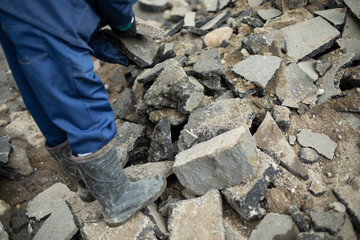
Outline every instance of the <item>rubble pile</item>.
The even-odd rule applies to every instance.
[[[139,0],[141,10],[163,13],[165,22],[159,29],[147,21],[137,20],[139,35],[134,39],[118,38],[109,31],[105,32],[113,43],[137,65],[129,68],[110,67],[103,62],[97,70],[100,76],[110,69],[104,80],[111,100],[118,127],[116,147],[126,173],[133,182],[157,172],[168,179],[168,185],[164,195],[118,228],[108,228],[102,217],[99,202],[83,203],[76,192],[71,191],[62,183],[53,184],[43,192],[25,201],[13,200],[10,205],[0,200],[0,239],[7,239],[7,235],[24,236],[24,232],[36,239],[70,239],[74,237],[81,239],[251,239],[360,239],[360,76],[360,8],[357,0],[201,0],[197,1],[175,0],[161,1]],[[15,98],[0,108],[3,135],[0,139],[0,174],[15,181],[31,177],[34,172],[25,151],[42,148],[41,134],[21,103]],[[21,213],[9,214],[11,208],[17,208],[27,215],[21,217]],[[11,74],[0,75],[0,82],[6,82]],[[28,144],[26,149],[16,146],[18,142]],[[8,93],[1,96],[1,102],[9,98]]]

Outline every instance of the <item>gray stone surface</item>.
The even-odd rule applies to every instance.
[[[183,28],[184,23],[183,19],[182,21],[180,21],[177,23],[170,29],[166,32],[165,37],[172,36],[178,32]]]
[[[247,24],[255,28],[260,28],[264,26],[264,23],[260,20],[256,18],[246,16],[241,18],[240,17],[240,22]]]
[[[163,161],[159,162],[153,162],[142,164],[135,165],[127,167],[124,170],[125,173],[131,181],[137,181],[147,177],[149,177],[153,175],[159,175],[165,178],[165,179],[170,176],[173,172],[173,166],[174,162],[172,161]]]
[[[310,211],[310,216],[312,221],[312,225],[315,231],[322,232],[328,232],[333,235],[340,231],[345,221],[346,215],[346,213],[342,213],[332,210],[328,212],[324,212]]]
[[[323,184],[320,178],[318,179],[313,179],[310,184],[309,188],[308,188],[310,193],[316,197],[319,197],[323,195],[326,191],[326,189]]]
[[[154,225],[154,231],[156,235],[159,239],[167,239],[169,235],[168,231],[167,230],[167,222],[165,218],[159,213],[157,205],[155,203],[151,203],[144,209],[142,211],[152,222]]]
[[[247,240],[247,237],[242,234],[238,229],[235,221],[233,221],[226,217],[223,218],[223,222],[225,233],[225,240]]]
[[[308,2],[307,0],[287,0],[288,6],[291,9],[295,9],[297,8],[306,6]]]
[[[312,79],[314,81],[316,81],[318,78],[319,77],[317,71],[315,69],[314,65],[316,62],[316,60],[311,58],[304,61],[299,62],[298,65],[300,69],[304,71],[306,75]]]
[[[188,122],[180,133],[178,145],[180,151],[190,148],[194,144],[208,140],[220,134],[243,125],[249,128],[254,118],[254,113],[246,100],[236,99],[224,99],[195,110],[189,116]]]
[[[204,10],[210,12],[214,12],[218,11],[218,0],[199,0],[199,2],[202,6]]]
[[[0,199],[0,224],[1,222],[5,230],[6,231],[10,231],[10,227],[11,213],[11,206],[7,203],[4,201]]]
[[[57,207],[55,208],[50,216],[44,223],[39,230],[35,235],[33,239],[35,240],[52,239],[57,239],[70,240],[75,235],[78,230],[74,222],[73,216],[68,206],[65,201],[61,201]]]
[[[26,209],[28,218],[34,217],[36,220],[40,220],[46,216],[52,213],[55,208],[63,201],[68,198],[74,195],[75,193],[69,190],[67,186],[61,183],[56,183],[49,188],[45,190],[39,194],[29,202]]]
[[[212,90],[221,90],[221,78],[225,75],[223,65],[222,67],[221,61],[221,57],[219,51],[215,49],[211,49],[206,51],[201,54],[197,60],[194,65],[194,71],[198,74],[200,78],[199,80],[203,85]]]
[[[223,240],[225,239],[224,232],[222,212],[222,202],[220,193],[216,190],[214,190],[209,192],[205,195],[199,198],[181,201],[175,205],[170,214],[168,224],[170,235],[170,239],[174,240],[193,239],[204,239]]]
[[[222,25],[221,24],[225,22],[228,17],[229,17],[231,13],[230,10],[229,10],[218,14],[214,17],[208,22],[202,26],[201,25],[200,30],[209,31],[217,28]]]
[[[354,60],[360,60],[360,39],[348,39],[340,38],[342,39],[338,39],[336,42],[344,52],[349,53],[355,53]]]
[[[301,232],[303,233],[299,233],[297,237],[297,240],[332,240],[333,238],[328,233],[320,232],[306,233],[308,232]]]
[[[287,44],[287,56],[289,61],[294,61],[294,62],[317,55],[317,54],[322,52],[332,46],[335,40],[341,33],[329,23],[321,17],[317,17],[312,19],[298,23],[297,24],[285,27],[279,30],[276,30],[265,35],[267,41],[271,44],[273,37],[279,33],[283,35],[285,40]]]
[[[309,148],[305,147],[300,150],[300,161],[307,164],[312,164],[318,161],[319,155],[317,151],[311,148]]]
[[[154,162],[168,160],[173,160],[172,141],[172,139],[170,123],[167,117],[163,117],[155,127],[151,137],[151,142],[149,150],[148,161],[150,162]]]
[[[358,1],[356,0],[345,0],[343,1],[344,3],[350,10],[357,19],[359,22],[360,20],[360,6]]]
[[[175,45],[174,42],[169,42],[171,43],[165,43],[161,44],[159,48],[158,49],[156,56],[154,58],[154,64],[165,61],[165,60],[170,59],[176,57],[175,49]]]
[[[156,79],[160,74],[168,65],[169,64],[175,64],[174,61],[176,60],[172,59],[170,59],[163,62],[157,64],[152,68],[146,69],[141,72],[137,77],[137,81],[141,83],[147,83],[151,81]]]
[[[265,21],[275,18],[283,14],[282,13],[280,10],[273,8],[269,8],[271,9],[261,9],[257,10],[257,13],[262,20]]]
[[[348,216],[346,216],[345,222],[342,228],[338,233],[336,236],[337,237],[340,239],[352,240],[356,240],[358,239],[357,234],[355,231],[353,226]]]
[[[162,216],[166,218],[168,218],[171,210],[175,205],[177,202],[181,201],[183,201],[178,198],[174,197],[171,195],[170,195],[167,200],[164,201],[159,204],[159,211]]]
[[[9,238],[8,234],[5,230],[2,223],[1,222],[0,220],[0,239],[3,240],[8,240]]]
[[[283,131],[287,132],[289,128],[290,124],[290,116],[291,112],[290,112],[289,108],[282,106],[274,106],[273,113],[272,111],[272,116],[274,119],[276,123]]]
[[[256,177],[248,180],[247,182],[240,185],[229,188],[224,189],[222,192],[225,198],[230,205],[241,217],[247,221],[252,221],[261,218],[265,213],[266,215],[266,210],[260,207],[259,202],[263,200],[267,189],[269,185],[275,178],[279,172],[277,165],[271,157],[260,151],[259,154],[259,160],[260,164],[258,173]]]
[[[177,108],[180,113],[188,113],[200,105],[203,100],[204,96],[202,87],[199,83],[192,79],[188,78],[186,74],[180,65],[177,61],[173,60],[166,67],[160,74],[156,80],[147,91],[144,96],[145,103],[157,109],[169,108]]]
[[[135,106],[134,96],[132,90],[129,88],[125,88],[122,93],[121,93],[117,99],[112,105],[114,112],[115,116],[120,119],[124,119],[132,113],[136,112],[135,111]]]
[[[290,99],[296,103],[298,103],[304,99],[308,96],[315,93],[317,89],[312,79],[307,76],[299,67],[296,63],[292,63],[285,67],[284,72],[284,76],[281,81],[280,80],[275,89],[275,94],[281,101],[285,101],[286,99]]]
[[[299,210],[295,205],[291,205],[289,208],[290,213],[292,217],[292,218],[298,227],[301,233],[302,232],[310,232],[310,229],[302,215],[301,215]]]
[[[12,147],[10,143],[10,137],[8,136],[3,136],[1,137],[0,138],[0,166],[7,164],[8,164],[11,152],[13,151]]]
[[[350,38],[360,40],[360,22],[356,20],[356,18],[349,13],[346,14],[345,23],[342,34],[342,38]]]
[[[322,76],[331,68],[332,64],[331,62],[325,61],[319,61],[321,62],[316,62],[314,66],[315,66],[315,70],[317,71],[320,76]]]
[[[344,185],[346,186],[339,186],[333,189],[333,192],[337,199],[346,206],[347,210],[347,211],[354,226],[359,232],[360,228],[360,204],[359,206],[360,198],[359,189],[355,187],[353,187],[349,185]]]
[[[20,180],[27,176],[29,176],[34,171],[24,149],[14,146],[13,148],[14,150],[10,157],[8,164],[0,168],[0,175],[8,178],[12,180]]]
[[[165,109],[152,111],[149,115],[149,120],[154,123],[158,123],[162,118],[167,117],[169,120],[171,126],[177,126],[183,123],[187,120],[187,116],[180,113],[175,109],[171,108],[167,108]]]
[[[247,0],[249,7],[255,7],[259,6],[263,4],[263,0]]]
[[[254,135],[254,139],[258,148],[262,149],[266,153],[272,157],[281,162],[279,163],[296,176],[300,177],[304,179],[308,179],[308,175],[306,170],[289,144],[280,129],[272,118],[270,113],[268,112],[265,118],[259,127]]]
[[[337,143],[331,140],[327,135],[318,133],[313,133],[311,130],[307,129],[301,129],[299,133],[297,135],[297,139],[299,143],[302,147],[310,147],[314,149],[320,154],[324,156],[329,159],[333,159],[334,155],[334,153],[337,147]]]
[[[187,28],[195,27],[195,21],[196,13],[194,12],[187,12],[186,14],[185,12],[184,22],[184,26],[182,27]]]
[[[268,213],[264,218],[251,233],[249,240],[257,240],[262,239],[262,240],[285,239],[296,239],[296,237],[299,232],[296,225],[292,220],[290,216],[286,215],[282,215],[270,213]]]
[[[140,34],[156,39],[161,39],[164,37],[165,33],[163,29],[156,27],[149,23],[139,18],[136,18],[136,30],[138,34]],[[160,6],[166,5],[167,1],[168,0],[163,0],[159,1],[153,1],[153,4],[157,4]],[[147,0],[142,0],[138,2],[140,5],[146,1]],[[165,5],[164,3],[165,1]]]
[[[255,56],[250,56],[244,60],[236,64],[232,69],[236,73],[243,77],[245,79],[252,82],[256,85],[262,89],[266,89],[266,88],[269,83],[274,77],[276,73],[280,66],[282,59],[277,57],[272,56],[268,56],[254,55]]]
[[[245,126],[240,127],[219,135],[205,142],[200,143],[188,149],[177,154],[175,158],[174,171],[181,184],[186,188],[198,195],[202,195],[212,189],[220,189],[226,187],[232,187],[245,182],[256,175],[258,167],[256,146],[249,131]]]
[[[266,46],[266,42],[265,38],[260,35],[259,33],[255,32],[251,34],[250,34],[243,39],[242,42],[243,47],[251,54],[256,54],[260,51]]]
[[[339,30],[341,30],[343,25],[345,22],[346,9],[342,8],[333,8],[335,9],[330,9],[318,11],[314,12],[315,16],[320,16],[327,20],[328,21]]]

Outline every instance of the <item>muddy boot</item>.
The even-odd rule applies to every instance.
[[[61,166],[63,170],[73,181],[77,183],[78,187],[78,192],[81,199],[85,202],[91,202],[95,200],[94,196],[91,193],[88,189],[83,180],[75,163],[70,159],[72,151],[71,150],[69,146],[67,141],[63,143],[56,147],[49,147],[46,142],[45,147],[46,149],[55,161]]]
[[[166,186],[166,180],[160,176],[154,176],[146,178],[137,182],[130,182],[124,173],[112,141],[96,152],[88,156],[82,157],[77,157],[73,156],[73,160],[77,163],[80,171],[86,184],[95,197],[99,202],[101,204],[105,221],[110,227],[116,227],[132,217],[137,212],[160,197]]]

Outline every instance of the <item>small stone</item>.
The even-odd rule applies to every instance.
[[[318,78],[318,73],[315,69],[315,66],[316,60],[312,58],[311,58],[304,61],[299,62],[298,65],[301,70],[305,72],[305,74],[309,77],[315,82]]]
[[[266,46],[266,42],[265,38],[260,35],[259,33],[255,32],[245,37],[242,41],[242,43],[245,49],[251,54],[256,54]]]
[[[221,46],[223,48],[224,48],[228,47],[231,43],[231,41],[224,39],[221,43],[220,47]]]
[[[296,136],[295,135],[289,135],[289,144],[293,146],[294,144],[295,146]]]
[[[300,161],[304,163],[311,164],[312,164],[318,161],[319,155],[316,150],[315,150],[311,148],[302,148],[300,151]]]
[[[205,35],[204,42],[206,46],[214,47],[218,47],[221,46],[222,42],[225,40],[229,40],[233,32],[232,28],[228,27],[221,27],[223,28],[218,28],[212,31]]]
[[[8,178],[12,180],[20,180],[27,176],[29,176],[34,171],[24,149],[14,146],[14,151],[11,155],[8,164],[6,165],[2,168],[0,168],[0,175]]]
[[[346,212],[346,208],[342,203],[338,202],[332,202],[334,203],[330,203],[329,206],[330,208],[336,210],[334,211],[342,213]]]
[[[250,8],[259,6],[263,4],[263,0],[247,0],[247,1],[249,5]]]
[[[260,28],[264,26],[264,23],[260,20],[256,18],[246,16],[241,18],[240,17],[240,22],[244,23],[251,26],[255,28]]]
[[[291,205],[289,208],[289,210],[294,221],[298,227],[301,233],[302,232],[310,232],[310,229],[303,217],[300,213],[299,209],[294,205]]]
[[[360,60],[360,40],[358,39],[347,39],[341,38],[336,41],[337,44],[339,45],[343,52],[351,54],[351,53],[355,53],[354,60]]]
[[[356,20],[356,17],[351,14],[346,14],[345,24],[343,30],[342,34],[342,38],[353,39],[355,39],[360,40],[360,25],[359,21]]]
[[[174,207],[177,202],[182,201],[178,198],[173,197],[170,195],[167,200],[164,201],[159,204],[159,211],[162,216],[166,218],[170,217],[169,216],[169,213],[173,207]]]
[[[297,240],[331,240],[333,239],[328,233],[320,232],[309,233],[307,232],[301,232],[303,233],[299,233],[297,237]]]
[[[346,213],[340,213],[333,210],[332,210],[328,212],[324,212],[310,211],[310,216],[312,220],[312,224],[315,231],[323,232],[326,231],[333,235],[340,231],[345,221],[346,215]]]
[[[321,62],[316,62],[315,64],[315,68],[317,72],[318,72],[320,76],[322,76],[329,70],[332,65],[332,63],[330,62],[325,61]]]
[[[210,31],[219,27],[222,23],[226,21],[226,20],[230,15],[231,14],[230,10],[223,12],[217,15],[204,25],[201,28],[200,26],[200,30]]]
[[[120,119],[124,119],[129,115],[134,112],[135,112],[135,106],[134,96],[132,90],[129,88],[125,88],[123,91],[112,106],[114,111],[115,116]]]
[[[196,13],[194,12],[187,12],[186,14],[185,12],[184,22],[184,26],[182,27],[186,28],[190,28],[195,27],[195,21]]]
[[[149,177],[155,175],[159,175],[165,178],[165,179],[170,176],[173,172],[173,167],[174,161],[162,161],[160,162],[153,162],[142,164],[133,165],[125,168],[124,172],[131,182],[132,181],[138,181],[147,177]]]
[[[318,197],[322,196],[325,192],[326,190],[322,184],[319,180],[313,180],[310,185],[309,187],[309,191],[316,197]]]
[[[245,58],[250,56],[249,52],[244,48],[242,49],[240,50],[242,51],[240,51],[243,57],[244,55]]]
[[[154,58],[154,62],[155,64],[161,62],[162,62],[169,59],[176,57],[175,49],[175,45],[174,42],[170,42],[172,43],[165,43],[161,44],[159,48],[158,49],[156,56]]]
[[[149,115],[149,120],[154,123],[158,123],[159,121],[165,117],[167,117],[169,121],[171,126],[177,126],[183,123],[187,120],[187,116],[180,113],[175,109],[170,108],[166,108],[166,109],[152,111]]]
[[[172,144],[172,140],[171,129],[169,121],[167,117],[166,117],[159,121],[159,122],[155,127],[151,137],[151,144],[150,144],[148,160],[150,162],[154,162],[168,160],[173,160]]]
[[[358,0],[343,0],[344,4],[348,7],[353,14],[355,17],[356,15],[357,20],[360,21],[360,7],[357,1]]]
[[[319,89],[316,91],[316,95],[319,96],[323,95],[325,91],[324,89]]]
[[[319,11],[314,12],[315,16],[320,16],[327,20],[328,21],[334,26],[338,29],[341,30],[342,27],[345,21],[346,9],[344,8],[333,8],[335,9],[330,9]]]
[[[273,117],[278,126],[284,131],[287,132],[289,128],[290,124],[290,112],[289,108],[282,106],[275,106],[272,115]]]

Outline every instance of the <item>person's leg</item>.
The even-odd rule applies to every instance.
[[[116,126],[112,109],[109,103],[107,94],[102,82],[93,70],[93,65],[90,53],[91,49],[77,48],[73,46],[69,46],[67,43],[17,19],[11,19],[6,21],[2,22],[4,32],[13,46],[17,60],[23,74],[23,79],[27,80],[27,84],[26,89],[32,89],[32,95],[36,96],[37,102],[35,103],[31,101],[27,105],[35,120],[46,137],[49,135],[48,128],[43,126],[42,117],[38,117],[37,112],[30,110],[34,104],[39,108],[41,107],[50,121],[59,129],[67,133],[68,142],[71,148],[76,154],[83,153],[94,152],[108,143],[116,135]],[[26,97],[26,92],[25,90],[24,102]]]

